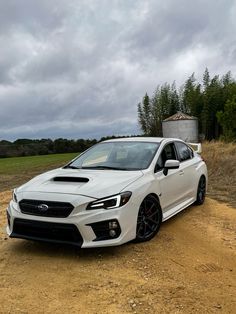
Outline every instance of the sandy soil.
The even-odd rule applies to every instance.
[[[1,204],[0,209],[0,313],[236,313],[236,210],[208,198],[203,206],[192,206],[172,219],[162,225],[160,232],[152,241],[144,244],[127,244],[120,247],[83,250],[65,246],[44,244],[21,240],[7,238],[4,231],[5,219],[5,209],[10,198],[10,192],[0,193]]]

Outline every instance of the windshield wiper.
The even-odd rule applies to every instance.
[[[74,166],[70,165],[66,165],[68,166],[65,166],[62,168],[67,169],[67,168],[74,169],[82,169],[79,167]]]
[[[128,168],[114,167],[108,166],[104,166],[100,165],[100,166],[82,167],[82,169],[102,169],[117,170],[129,170]]]

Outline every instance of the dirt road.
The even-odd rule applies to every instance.
[[[5,216],[5,208],[10,198],[10,192],[0,193],[1,206],[0,212],[0,313],[236,313],[236,210],[223,204],[207,198],[205,205],[200,207],[192,206],[172,219],[163,224],[159,234],[150,242],[143,244],[127,244],[120,247],[86,250],[56,245],[43,244],[13,239],[7,239],[4,232]]]

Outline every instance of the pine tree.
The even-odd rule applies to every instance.
[[[206,68],[203,75],[203,84],[204,90],[206,90],[210,83],[210,75],[208,69],[209,68]]]
[[[201,115],[202,127],[202,132],[204,135],[206,139],[210,139],[209,129],[210,125],[210,107],[208,91],[210,81],[210,77],[208,69],[206,68],[204,73],[203,76],[203,94],[202,92],[203,98],[203,107]]]
[[[218,111],[216,115],[219,122],[223,129],[223,136],[222,138],[227,141],[229,141],[236,140],[236,98],[235,96],[232,100],[228,100],[225,104],[224,109],[224,111]]]
[[[139,103],[138,106],[138,117],[140,126],[145,135],[151,135],[151,131],[152,127],[151,128],[152,116],[152,112],[150,102],[150,100],[148,95],[147,92],[143,98],[142,103],[143,104]]]
[[[176,87],[175,81],[174,81],[171,86],[171,93],[170,98],[171,96],[170,103],[169,114],[170,116],[175,114],[178,111],[180,111],[180,100]]]
[[[152,130],[154,131],[152,132],[154,136],[162,136],[162,129],[163,113],[163,109],[160,102],[160,88],[158,85],[151,100],[152,104],[152,108],[153,124]]]

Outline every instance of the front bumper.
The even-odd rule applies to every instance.
[[[45,217],[25,214],[20,211],[19,206],[15,202],[11,201],[7,209],[8,222],[7,231],[8,235],[13,238],[21,238],[25,239],[59,243],[72,244],[84,248],[110,246],[120,245],[134,239],[136,235],[136,224],[138,211],[138,207],[131,201],[122,207],[108,210],[85,210],[69,216],[65,218]],[[115,230],[115,235],[109,236],[110,229]]]

